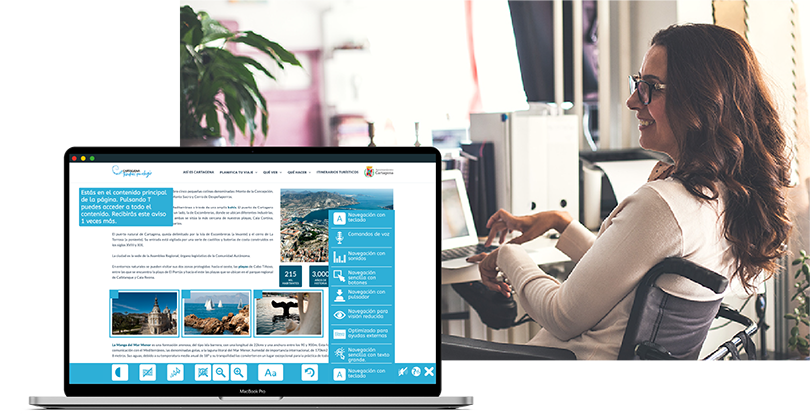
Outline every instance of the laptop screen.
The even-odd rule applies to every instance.
[[[65,154],[66,348],[65,386],[68,395],[267,395],[276,396],[393,395],[438,395],[440,363],[438,359],[438,180],[440,155],[434,148],[234,148],[220,149],[164,148],[71,148]]]
[[[461,171],[457,170],[446,170],[442,172],[441,191],[441,232],[442,250],[477,244],[478,240],[466,190]]]

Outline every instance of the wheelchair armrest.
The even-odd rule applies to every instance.
[[[635,353],[640,359],[647,360],[675,360],[671,353],[662,346],[648,341],[644,341],[635,346]]]
[[[573,352],[563,349],[529,345],[515,344],[494,342],[441,334],[441,359],[446,360],[575,360],[576,356]]]
[[[735,322],[747,327],[751,326],[753,321],[747,317],[743,315],[737,310],[732,308],[725,304],[721,304],[716,317],[720,318],[724,318]]]
[[[728,281],[725,277],[683,258],[672,257],[665,259],[649,270],[642,280],[642,285],[652,286],[657,278],[663,274],[675,274],[688,279],[705,287],[717,294],[723,293],[727,287]]]

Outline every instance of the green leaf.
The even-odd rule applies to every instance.
[[[203,33],[203,37],[200,43],[202,44],[206,44],[215,40],[236,36],[218,21],[212,18],[205,12],[199,12],[199,15]]]
[[[217,49],[216,52],[212,51],[212,59],[216,61],[211,65],[218,71],[219,76],[227,77],[238,80],[239,82],[253,89],[256,89],[256,82],[252,72],[245,66],[243,62],[228,51],[221,49]]]
[[[805,257],[807,257],[807,255],[805,251],[806,250],[800,250],[800,256]]]
[[[261,111],[261,127],[263,136],[266,140],[267,138],[269,126],[268,115],[268,113],[264,107],[266,107],[266,103],[265,102]],[[262,102],[264,102],[264,98],[262,96]]]
[[[810,344],[807,339],[801,338],[797,338],[797,345],[800,346],[804,347],[808,347]]]
[[[191,7],[185,6],[181,7],[180,16],[180,35],[181,43],[186,43],[195,46],[199,44],[203,34],[201,24],[196,14]]]
[[[793,327],[792,327],[790,331],[792,337],[793,336],[798,336],[799,334],[799,328],[795,326]]]
[[[279,57],[283,61],[291,64],[295,66],[301,67],[300,63],[295,56],[280,45],[278,43],[270,41],[271,48]]]
[[[262,36],[251,31],[245,31],[240,33],[240,36],[237,37],[232,41],[246,44],[253,47],[263,52],[274,59],[280,68],[284,68],[284,63],[288,63],[292,65],[301,67],[300,63],[294,55],[277,43],[269,40]]]
[[[225,95],[225,100],[227,108],[227,113],[242,133],[245,133],[246,122],[241,110],[241,101],[239,97],[239,92],[234,87],[232,84],[222,88]]]
[[[221,135],[220,130],[221,130],[219,121],[218,114],[215,109],[216,108],[211,108],[206,114],[206,123],[207,129],[215,135]]]
[[[226,117],[226,128],[229,134],[228,140],[231,145],[235,145],[235,130],[233,120],[231,117]]]
[[[804,287],[804,288],[796,290],[796,294],[793,294],[793,297],[790,298],[790,302],[794,300],[800,295],[807,289],[807,286]],[[797,288],[800,285],[796,285]],[[798,282],[795,284],[799,284]]]
[[[800,259],[796,259],[792,261],[792,265],[794,266],[799,264],[803,261]]]
[[[235,57],[244,65],[248,65],[252,66],[270,78],[274,80],[276,79],[268,70],[257,61],[249,57],[241,56]]]

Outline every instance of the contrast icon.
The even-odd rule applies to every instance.
[[[112,381],[128,381],[128,365],[124,364],[112,364]]]

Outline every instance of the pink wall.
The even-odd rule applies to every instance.
[[[311,83],[307,88],[303,89],[288,90],[272,89],[261,91],[266,100],[269,115],[268,122],[269,126],[267,139],[258,131],[253,146],[322,146],[325,142],[323,138],[320,91],[322,82],[321,69],[321,51],[313,50],[310,51],[291,51],[298,56],[305,55],[309,58],[310,68],[304,68],[311,76]],[[236,146],[249,146],[249,137],[245,137],[241,133],[237,133]]]

